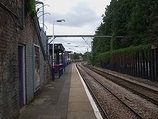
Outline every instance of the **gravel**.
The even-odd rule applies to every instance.
[[[129,106],[138,113],[145,119],[158,119],[158,106],[153,104],[139,96],[135,94],[134,94],[126,89],[116,84],[101,76],[91,71],[89,71],[91,75],[92,75],[105,86],[116,95]],[[101,104],[105,107],[104,108],[111,119],[135,119],[139,118],[135,116],[134,113],[133,113],[122,104],[106,90],[99,85],[89,77],[87,76],[85,77],[87,78],[86,81],[88,78],[88,81],[91,85],[99,99]],[[88,71],[88,69],[85,70]]]

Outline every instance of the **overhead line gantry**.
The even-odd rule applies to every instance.
[[[102,35],[54,35],[54,39],[55,38],[60,37],[98,37],[103,38],[101,37],[106,38],[112,38],[114,36]],[[115,36],[115,38],[123,38],[125,36]],[[47,35],[47,38],[49,38],[53,37],[52,35]]]

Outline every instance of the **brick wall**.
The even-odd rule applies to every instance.
[[[22,45],[27,46],[30,44],[35,44],[39,45],[39,40],[37,36],[37,32],[35,29],[34,24],[31,17],[27,16],[25,16],[24,23],[24,28],[22,29],[18,26],[22,23],[22,19],[17,19],[15,18],[9,13],[5,10],[0,7],[0,119],[17,119],[20,110],[19,103],[19,88],[18,67],[18,45],[20,44],[24,44]],[[5,7],[7,7],[19,16],[22,13],[20,9],[22,4],[21,0],[10,0],[9,4],[7,4],[6,0],[2,0],[3,4],[9,5]],[[46,78],[45,82],[48,82],[50,79],[50,71],[48,63],[48,61],[44,61],[45,76],[44,77]],[[25,67],[25,69],[27,75],[27,71],[28,67]],[[28,79],[28,77],[26,74],[26,79]],[[13,1],[15,2],[10,2]],[[27,98],[27,93],[26,95]],[[26,91],[27,92],[27,88]]]
[[[17,49],[14,47],[17,46],[17,37],[16,33],[17,31],[16,26],[14,22],[12,17],[7,12],[0,8],[0,11],[2,11],[0,15],[1,15],[0,22],[0,56],[0,115],[2,119],[5,119],[16,118],[19,112],[18,99],[18,85],[17,68]]]

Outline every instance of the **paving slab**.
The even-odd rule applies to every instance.
[[[73,65],[72,68],[71,83],[69,96],[68,111],[67,115],[67,119],[96,119],[96,117],[94,113],[94,111],[91,105],[84,88],[80,78],[75,68],[75,65]]]
[[[72,66],[71,64],[67,66],[65,71],[61,77],[54,80],[55,81],[50,81],[45,87],[35,98],[30,104],[26,106],[26,107],[21,113],[19,117],[19,119],[66,119],[67,117],[68,102],[69,96],[70,85],[71,77],[71,70]]]
[[[49,82],[42,90],[34,99],[30,104],[26,106],[26,107],[20,114],[19,119],[96,119],[96,117],[94,113],[94,111],[90,103],[86,93],[79,76],[75,67],[75,64],[71,64],[67,66],[65,71],[61,77]]]

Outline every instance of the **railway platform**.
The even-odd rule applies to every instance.
[[[49,82],[35,98],[31,103],[23,108],[20,113],[19,119],[100,119],[102,118],[93,100],[85,86],[85,85],[80,76],[75,66],[75,64],[69,64],[65,69],[65,71],[61,77]]]

